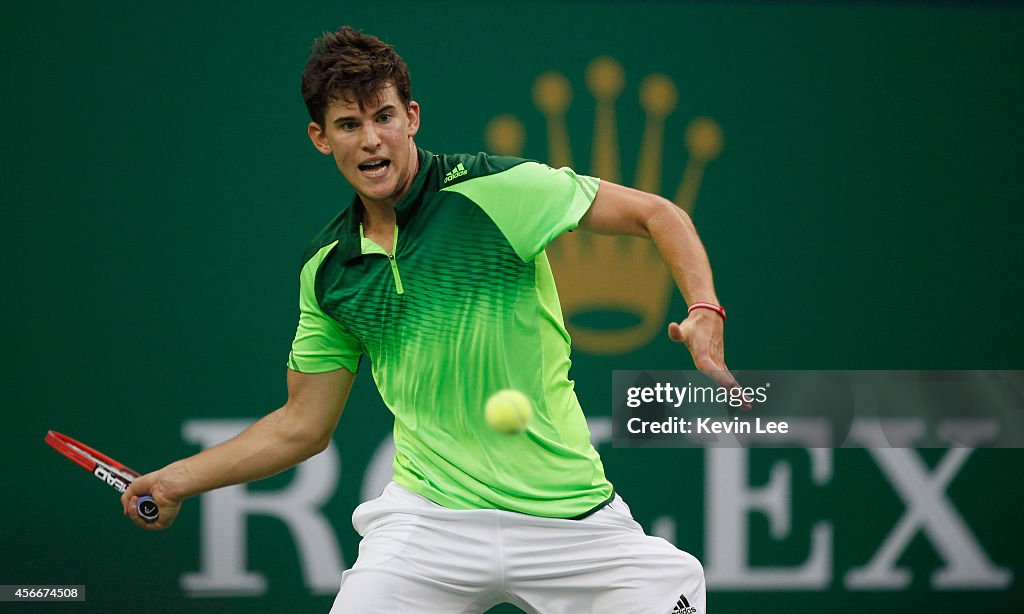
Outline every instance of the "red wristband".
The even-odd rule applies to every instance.
[[[707,309],[715,312],[723,319],[723,323],[726,319],[726,313],[723,307],[715,304],[704,302],[698,302],[688,306],[688,315],[697,309]]]

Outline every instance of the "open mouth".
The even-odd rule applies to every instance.
[[[365,175],[374,176],[384,175],[390,165],[390,160],[386,159],[379,159],[366,162],[358,165],[359,170]]]

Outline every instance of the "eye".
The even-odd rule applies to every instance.
[[[345,131],[351,131],[355,130],[358,126],[357,122],[351,121],[347,121],[340,124],[341,129]]]
[[[382,113],[382,114],[378,116],[378,122],[382,123],[386,123],[390,121],[392,119],[392,115],[389,113]]]

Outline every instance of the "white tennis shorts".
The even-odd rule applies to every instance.
[[[629,508],[617,495],[608,505],[580,521],[544,518],[497,510],[451,510],[438,505],[392,482],[379,498],[359,505],[353,514],[353,525],[362,537],[355,566],[345,572],[331,614],[358,614],[410,612],[455,614],[484,612],[497,603],[509,602],[532,614],[706,614],[704,571],[697,559],[660,538],[647,536],[632,517]]]

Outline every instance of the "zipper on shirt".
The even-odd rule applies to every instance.
[[[397,248],[398,234],[398,227],[396,223],[395,227],[392,252],[388,253],[390,264],[394,278],[397,292],[399,295],[404,294],[404,290],[394,252]]]
[[[389,253],[388,255],[391,267],[395,281],[396,288],[398,294],[403,294],[404,290],[395,257],[393,253]]]
[[[367,254],[368,253],[386,255],[389,260],[395,283],[395,287],[398,294],[404,294],[404,290],[395,254],[397,250],[398,234],[398,228],[397,224],[395,225],[392,251],[389,252],[379,245],[371,240],[366,240],[362,223],[359,227],[360,241],[365,241],[370,246],[361,253]]]

